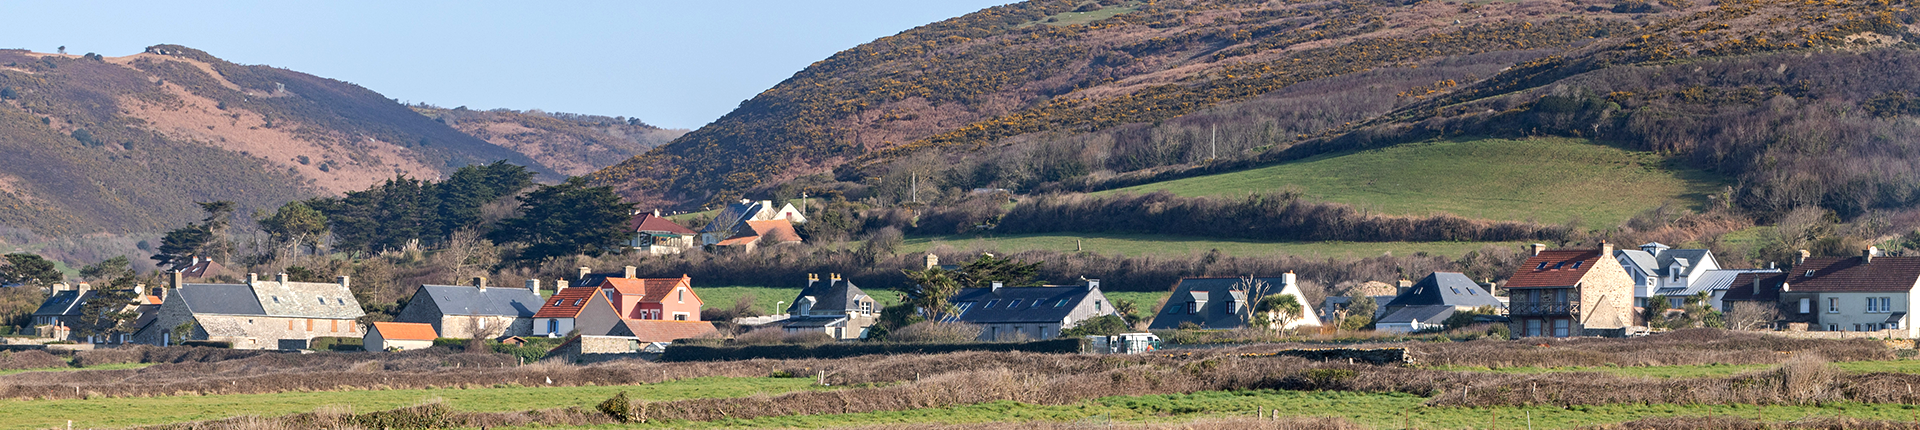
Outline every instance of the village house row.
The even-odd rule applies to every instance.
[[[363,313],[345,276],[333,282],[293,282],[284,273],[267,280],[251,273],[239,284],[195,283],[221,270],[212,260],[192,259],[175,268],[169,288],[138,287],[124,311],[138,313],[132,332],[112,338],[77,335],[70,329],[85,303],[97,295],[85,285],[57,284],[32,318],[40,336],[91,343],[172,345],[190,341],[213,341],[250,349],[306,349],[315,337],[360,337],[369,351],[429,347],[434,339],[570,337],[562,346],[578,353],[636,353],[670,341],[709,335],[716,327],[701,320],[702,301],[688,278],[639,278],[633,268],[599,274],[587,268],[543,291],[540,279],[512,287],[490,286],[480,277],[465,285],[422,285],[391,321],[360,325]],[[1740,302],[1771,310],[1766,328],[1847,336],[1912,338],[1920,335],[1906,319],[1915,288],[1920,287],[1920,257],[1883,256],[1871,248],[1856,257],[1809,257],[1804,250],[1789,269],[1722,269],[1710,251],[1648,243],[1636,249],[1553,249],[1531,244],[1528,258],[1497,291],[1494,284],[1451,272],[1437,272],[1417,281],[1401,280],[1397,286],[1372,281],[1358,288],[1378,304],[1372,317],[1377,330],[1411,332],[1436,328],[1457,313],[1493,309],[1478,320],[1507,323],[1515,337],[1624,336],[1644,331],[1649,298],[1666,297],[1663,308],[1678,309],[1697,296],[1721,312]],[[1080,285],[965,289],[948,299],[959,311],[949,320],[982,326],[981,340],[1051,339],[1087,320],[1117,313],[1094,279]],[[1247,291],[1241,278],[1189,278],[1180,280],[1147,325],[1151,330],[1243,328],[1262,296],[1288,295],[1314,311],[1294,318],[1268,318],[1277,330],[1310,327],[1345,318],[1351,295],[1309,304],[1292,273],[1256,278],[1269,291]],[[658,254],[676,253],[693,246],[752,246],[798,239],[791,224],[805,221],[791,205],[776,208],[769,202],[744,201],[719,212],[723,219],[696,233],[654,213],[637,214],[629,224],[633,250]],[[842,340],[864,339],[880,314],[880,303],[845,278],[812,274],[782,315],[737,321],[743,325],[779,328],[788,332],[817,331]],[[957,269],[928,254],[926,268]]]

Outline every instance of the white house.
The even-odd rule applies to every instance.
[[[1614,252],[1614,256],[1634,283],[1635,307],[1646,307],[1646,298],[1661,294],[1661,290],[1688,290],[1693,283],[1698,281],[1705,272],[1721,269],[1717,261],[1708,249],[1671,249],[1668,245],[1653,242],[1641,245],[1639,249],[1622,249]]]

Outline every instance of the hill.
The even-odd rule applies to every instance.
[[[973,188],[1094,191],[1257,167],[1323,155],[1446,138],[1561,136],[1660,154],[1731,179],[1736,203],[1764,217],[1799,205],[1824,205],[1845,216],[1920,203],[1911,146],[1916,109],[1914,18],[1907,1],[1545,2],[1129,2],[1035,1],[997,7],[917,28],[840,52],[797,73],[719,120],[667,145],[594,175],[600,183],[620,185],[634,199],[696,206],[749,193],[785,193],[795,186],[887,201],[903,201],[911,182],[923,200]]]
[[[233,64],[192,48],[158,44],[139,54],[120,57],[36,53],[22,50],[0,50],[0,226],[55,236],[164,231],[201,216],[195,201],[231,200],[239,203],[242,216],[300,198],[358,190],[397,175],[435,179],[462,166],[504,160],[529,167],[547,180],[558,179],[560,170],[581,171],[583,160],[547,155],[568,152],[567,145],[600,145],[608,150],[580,152],[614,159],[638,151],[646,137],[623,145],[614,140],[518,139],[519,144],[499,145],[467,134],[375,92],[352,84],[268,66]],[[555,119],[548,135],[579,134],[594,128],[584,120]],[[638,123],[600,129],[605,134],[646,133]]]
[[[571,176],[584,175],[643,153],[687,133],[685,129],[662,129],[633,118],[544,112],[539,110],[519,111],[504,109],[480,111],[461,107],[448,109],[423,105],[412,106],[413,110],[464,133],[528,156],[541,165],[561,174]]]
[[[1593,144],[1582,139],[1540,138],[1520,140],[1496,139],[1469,139],[1420,142],[1354,152],[1322,155],[1265,167],[1123,188],[1112,192],[1146,193],[1163,190],[1186,196],[1241,196],[1251,191],[1296,186],[1310,198],[1344,203],[1395,215],[1427,215],[1447,213],[1468,218],[1503,220],[1533,220],[1557,224],[1576,219],[1587,225],[1613,226],[1644,210],[1670,202],[1686,206],[1705,207],[1709,196],[1725,185],[1715,175],[1680,166],[1658,155]]]

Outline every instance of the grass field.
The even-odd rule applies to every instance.
[[[710,377],[634,386],[545,387],[307,392],[243,395],[178,396],[142,398],[111,398],[80,400],[52,400],[6,401],[6,408],[0,408],[0,429],[50,428],[64,426],[71,419],[75,428],[121,427],[219,419],[242,415],[274,416],[313,411],[320,406],[341,405],[361,413],[409,406],[438,398],[454,409],[469,411],[517,411],[572,406],[592,406],[624,390],[631,397],[652,400],[741,397],[762,393],[774,394],[797,391],[822,389],[806,378],[726,378]]]
[[[616,428],[813,428],[892,424],[1054,421],[1087,423],[1096,428],[1114,422],[1164,422],[1216,417],[1251,416],[1255,410],[1278,411],[1284,416],[1341,416],[1376,429],[1423,428],[1503,428],[1562,429],[1633,420],[1646,417],[1723,415],[1779,421],[1796,420],[1818,416],[1840,416],[1907,421],[1918,411],[1909,405],[1837,403],[1820,406],[1616,405],[1601,406],[1461,408],[1424,406],[1427,397],[1399,394],[1255,390],[1247,391],[1112,397],[1058,406],[1039,406],[1006,401],[954,407],[888,412],[796,416],[702,422],[670,421],[620,426]]]
[[[1232,256],[1269,256],[1288,255],[1325,258],[1373,257],[1388,253],[1396,255],[1410,255],[1422,252],[1456,257],[1488,245],[1519,247],[1519,243],[1489,242],[1268,242],[1214,238],[1130,234],[1055,233],[1051,234],[1000,235],[990,236],[962,235],[905,238],[902,244],[901,253],[922,252],[943,244],[958,250],[984,249],[1005,252],[1036,250],[1071,252],[1078,250],[1108,255],[1178,257],[1201,255],[1215,249]]]
[[[722,308],[731,308],[740,297],[752,295],[755,308],[768,315],[783,313],[786,306],[791,304],[799,292],[799,288],[776,288],[749,286],[728,286],[724,287],[695,287],[704,304],[703,309]],[[863,286],[862,290],[875,299],[882,306],[889,306],[899,303],[898,292],[883,286]]]
[[[1109,191],[1142,193],[1163,190],[1186,196],[1234,196],[1292,186],[1300,187],[1310,198],[1349,204],[1385,213],[1421,215],[1443,212],[1465,217],[1501,220],[1536,220],[1547,223],[1560,223],[1578,217],[1587,228],[1610,227],[1638,213],[1671,200],[1699,208],[1705,201],[1705,196],[1724,183],[1724,179],[1699,170],[1683,168],[1653,153],[1635,152],[1569,138],[1537,138],[1520,140],[1498,139],[1458,140],[1412,143],[1354,153],[1331,154],[1250,170],[1176,180]]]
[[[1137,310],[1136,316],[1150,319],[1153,315],[1153,307],[1170,294],[1170,291],[1154,292],[1102,292],[1109,300],[1116,302],[1124,300],[1134,303]]]

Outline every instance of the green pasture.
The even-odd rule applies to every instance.
[[[1202,255],[1217,249],[1225,255],[1238,257],[1287,255],[1321,258],[1355,258],[1376,257],[1384,254],[1405,255],[1424,253],[1456,257],[1487,246],[1521,246],[1516,242],[1356,242],[1334,241],[1310,242],[1275,242],[1222,238],[1134,234],[1080,233],[1050,233],[1046,234],[921,236],[903,239],[901,253],[923,252],[942,245],[958,250],[990,250],[1008,253],[1033,250],[1048,250],[1060,252],[1089,252],[1106,255],[1149,256],[1175,258]]]

